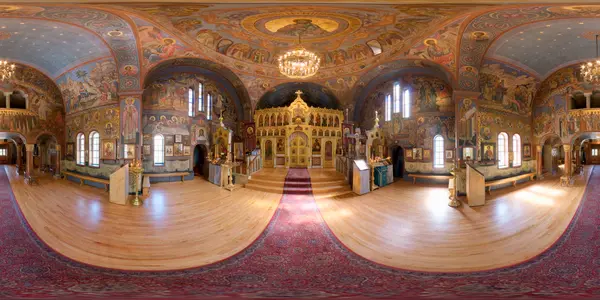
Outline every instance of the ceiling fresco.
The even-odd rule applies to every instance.
[[[600,5],[571,5],[569,6],[520,6],[505,8],[500,7],[491,11],[483,12],[469,22],[462,34],[460,43],[458,67],[459,83],[459,87],[463,90],[474,91],[478,90],[478,84],[477,71],[481,65],[488,48],[496,39],[502,39],[504,34],[519,26],[531,24],[544,21],[549,21],[562,19],[585,18],[595,18],[600,17]],[[557,52],[549,52],[553,55],[561,55]],[[574,51],[575,46],[571,46],[571,51]],[[528,44],[532,41],[527,42],[523,41],[523,44]],[[585,49],[584,52],[589,51],[594,49]],[[547,49],[544,55],[549,55]],[[536,43],[532,46],[537,48]],[[537,40],[538,36],[533,40]],[[567,46],[565,50],[569,50]],[[575,51],[583,51],[579,49]],[[543,23],[546,25],[550,23]]]
[[[32,18],[42,21],[55,21],[78,26],[80,29],[77,35],[91,32],[95,33],[97,37],[102,38],[111,51],[116,61],[119,72],[120,89],[125,90],[135,90],[140,88],[139,73],[140,68],[139,64],[136,38],[130,24],[122,18],[116,15],[103,10],[80,7],[50,6],[46,7],[6,5],[0,5],[0,21],[3,22],[10,18],[19,18],[22,22]],[[65,49],[74,47],[75,45],[64,44],[68,47],[57,48],[55,52],[63,52]],[[86,61],[79,61],[80,64]]]
[[[223,56],[232,59],[236,69],[261,76],[281,77],[276,67],[277,56],[283,52],[297,46],[299,36],[303,46],[320,54],[322,58],[322,68],[316,78],[329,78],[344,74],[355,73],[395,56],[402,55],[401,50],[414,43],[421,35],[433,30],[432,25],[444,23],[465,12],[465,7],[449,6],[423,7],[356,5],[358,6],[291,6],[287,10],[285,6],[259,5],[233,5],[220,4],[186,6],[134,5],[124,9],[128,12],[152,20],[154,24],[174,33],[185,43],[193,46],[205,55],[228,65]]]
[[[596,52],[595,36],[600,33],[600,19],[567,19],[544,22],[540,22],[516,28],[504,34],[492,44],[485,56],[509,62],[526,70],[541,79],[545,78],[556,69],[584,60],[595,58]]]
[[[24,62],[33,66],[44,72],[54,79],[78,63],[112,55],[110,51],[101,40],[94,35],[77,27],[62,23],[31,19],[24,19],[0,18],[0,46],[2,57],[13,61]]]

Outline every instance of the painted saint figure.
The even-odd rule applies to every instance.
[[[123,120],[122,130],[125,141],[135,141],[138,130],[138,120],[139,118],[137,109],[135,103],[136,102],[135,98],[127,98],[125,101],[125,106],[123,110],[122,120]]]

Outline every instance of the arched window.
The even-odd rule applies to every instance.
[[[212,95],[213,94],[209,93],[207,95],[207,108],[206,115],[208,120],[212,120]]]
[[[406,89],[404,92],[403,99],[403,109],[402,107],[403,114],[403,118],[410,118],[411,99],[410,98],[410,90]]]
[[[508,154],[508,135],[503,132],[498,135],[497,152],[498,158],[498,167],[501,168],[507,168],[509,163]]]
[[[513,167],[517,167],[521,166],[521,150],[522,148],[520,135],[518,134],[514,134],[513,137]]]
[[[443,168],[445,164],[444,163],[444,140],[442,136],[437,134],[434,138],[434,142],[433,146],[434,150],[433,156],[434,164],[434,168]]]
[[[153,145],[154,149],[153,156],[154,165],[157,166],[164,166],[164,161],[165,155],[164,148],[164,136],[160,134],[154,136],[153,141]]]
[[[93,167],[99,167],[100,153],[100,136],[98,132],[94,131],[90,133],[89,138],[89,165]]]
[[[203,83],[199,83],[198,86],[198,110],[200,111],[204,111],[204,101],[203,94],[204,92]]]
[[[401,88],[399,83],[397,81],[394,85],[393,90],[393,103],[394,101],[393,108],[393,112],[395,113],[399,113],[401,108],[400,102],[401,94]]]
[[[85,165],[85,137],[83,133],[79,133],[77,136],[76,153],[76,163],[79,165]]]
[[[385,98],[385,103],[384,108],[385,110],[384,121],[389,121],[391,120],[392,110],[392,104],[391,95],[389,94],[387,94]]]
[[[193,88],[189,88],[188,91],[188,116],[191,117],[193,116],[193,105],[194,99],[193,92]]]

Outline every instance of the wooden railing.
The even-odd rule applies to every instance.
[[[336,171],[344,175],[346,180],[349,180],[350,173],[350,169],[352,165],[349,158],[344,156],[336,156],[335,165]]]
[[[246,163],[246,173],[248,177],[249,178],[254,173],[262,169],[263,162],[262,161],[260,154],[256,154],[258,155],[253,155],[247,156]]]

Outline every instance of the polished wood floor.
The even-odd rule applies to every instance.
[[[482,271],[516,264],[533,257],[549,247],[561,236],[579,205],[591,168],[587,167],[584,175],[578,177],[574,187],[560,187],[558,176],[495,191],[488,198],[485,206],[472,208],[464,205],[456,209],[447,206],[447,188],[443,185],[414,184],[402,181],[362,196],[347,193],[336,197],[325,191],[316,201],[326,223],[343,244],[361,256],[381,264],[404,269],[438,272]],[[39,186],[26,186],[21,177],[14,175],[14,167],[6,167],[18,203],[35,232],[51,247],[66,256],[81,262],[108,268],[135,270],[172,270],[206,265],[232,256],[251,244],[266,227],[279,203],[281,193],[257,191],[244,188],[230,193],[198,178],[192,181],[153,184],[151,194],[142,207],[122,206],[108,203],[108,194],[102,189],[79,185],[73,182],[41,176]],[[330,170],[310,170],[314,187],[327,186],[340,178]],[[260,178],[281,181],[285,170],[266,170]]]
[[[318,206],[327,224],[344,245],[361,256],[381,264],[404,269],[435,272],[460,272],[488,270],[513,265],[530,259],[551,246],[563,233],[577,209],[584,192],[591,168],[586,166],[585,174],[577,177],[574,187],[560,187],[558,176],[495,191],[487,197],[485,206],[472,208],[465,205],[455,209],[448,206],[448,189],[443,185],[412,184],[404,180],[362,196],[351,195],[317,199]]]
[[[266,227],[278,205],[281,195],[245,189],[239,189],[232,192],[226,191],[202,179],[184,182],[158,183],[152,185],[151,194],[142,207],[124,206],[108,203],[108,194],[103,189],[79,185],[70,181],[54,179],[48,176],[40,176],[40,186],[25,186],[22,177],[15,176],[14,167],[5,166],[17,201],[28,222],[41,239],[57,252],[77,261],[106,268],[134,270],[170,270],[196,267],[216,262],[232,256],[251,244]]]

